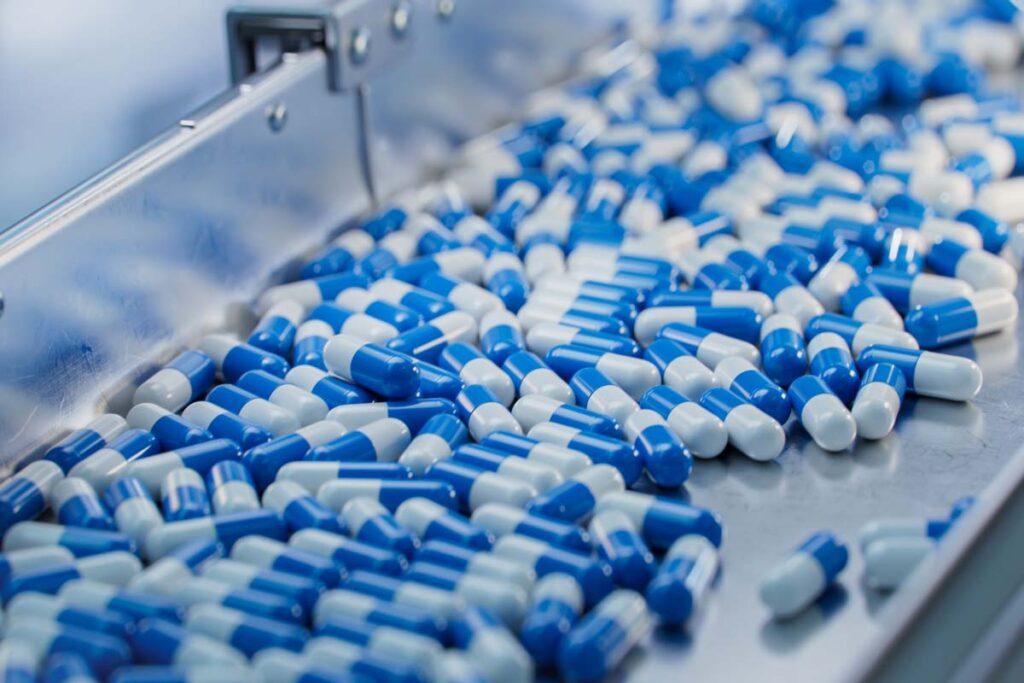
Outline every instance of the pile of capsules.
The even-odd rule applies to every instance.
[[[443,181],[400,196],[303,265],[298,280],[269,288],[255,304],[260,319],[246,339],[213,333],[142,382],[126,417],[105,413],[0,484],[0,593],[6,617],[0,664],[6,677],[142,682],[525,681],[546,670],[575,681],[603,679],[654,625],[691,626],[715,581],[723,527],[717,515],[667,494],[684,484],[697,460],[718,457],[728,446],[754,461],[773,461],[801,428],[826,452],[890,433],[905,395],[966,402],[982,388],[978,365],[940,349],[1012,326],[1017,316],[1015,237],[1000,217],[1024,214],[1013,174],[1024,171],[1024,120],[1015,98],[987,86],[986,72],[1016,64],[1021,48],[1011,3],[866,4],[756,0],[740,16],[691,16],[584,60],[580,80],[532,98],[521,123],[466,145]],[[797,614],[821,595],[847,563],[847,547],[829,532],[817,532],[765,578],[761,599],[778,618]],[[862,540],[870,585],[893,588],[967,507],[959,503],[947,521],[880,520],[866,528]]]

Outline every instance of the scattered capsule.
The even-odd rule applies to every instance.
[[[75,465],[97,451],[110,446],[128,427],[126,420],[118,415],[108,413],[99,416],[84,427],[71,433],[46,451],[43,459],[56,463],[65,474]]]
[[[234,382],[249,370],[260,369],[282,378],[289,369],[287,362],[281,357],[237,340],[229,335],[217,334],[205,337],[199,344],[199,349],[212,359],[216,365],[219,375],[227,382]]]
[[[299,387],[324,400],[329,408],[356,403],[366,403],[372,400],[371,395],[364,390],[327,373],[324,369],[308,366],[300,366],[291,369],[285,376],[286,381]]]
[[[139,479],[154,498],[160,494],[162,483],[171,472],[181,469],[193,470],[204,477],[215,464],[225,461],[237,461],[242,453],[238,444],[228,439],[213,439],[215,440],[160,453],[130,462],[124,470],[117,472],[119,476]]]
[[[221,407],[206,401],[197,401],[186,407],[181,414],[183,419],[199,428],[207,431],[217,439],[229,439],[238,445],[242,450],[246,451],[271,440],[273,436],[269,431],[259,426],[246,421]]]
[[[453,617],[456,611],[465,605],[464,599],[451,592],[415,582],[403,581],[398,578],[363,570],[354,570],[345,585],[346,589],[354,591],[403,606],[410,606],[428,613],[440,619],[447,621]]]
[[[618,439],[580,430],[569,426],[550,422],[542,422],[529,429],[529,437],[537,440],[578,451],[589,457],[593,463],[610,465],[619,471],[626,485],[630,486],[638,480],[642,472],[643,466],[639,456],[634,449]]]
[[[282,467],[290,463],[305,459],[313,449],[335,441],[346,434],[346,428],[332,420],[324,420],[301,428],[292,433],[284,435],[246,451],[241,457],[241,462],[249,469],[255,486],[260,491],[266,489],[276,478]]]
[[[822,531],[814,534],[798,547],[792,555],[771,570],[761,582],[760,597],[775,618],[785,619],[794,616],[808,607],[824,593],[846,566],[848,558],[847,547],[831,533]]]
[[[528,431],[538,424],[548,422],[601,435],[616,438],[621,434],[621,429],[612,417],[538,394],[533,394],[521,397],[512,408],[512,415],[522,427],[522,431]]]
[[[926,537],[890,537],[877,540],[869,544],[864,550],[864,583],[870,588],[878,590],[893,590],[901,585],[914,570],[935,552],[936,543],[933,539]]]
[[[145,557],[151,561],[158,560],[188,542],[201,539],[219,541],[229,551],[237,540],[253,534],[279,540],[285,538],[285,526],[281,519],[271,510],[259,510],[187,520],[165,524],[152,530],[146,537],[142,545]]]
[[[851,446],[857,434],[857,425],[849,411],[821,378],[811,375],[806,375],[794,381],[790,386],[790,395],[795,413],[805,429],[822,449],[829,451],[841,451]]]
[[[583,346],[563,345],[552,348],[545,356],[545,361],[549,367],[564,379],[569,379],[579,370],[590,367],[596,368],[606,375],[636,401],[649,389],[661,383],[661,376],[656,366],[652,363],[642,359],[615,353],[596,351]]]
[[[324,350],[324,361],[329,371],[346,382],[350,382],[388,398],[409,398],[419,389],[419,371],[410,359],[403,355],[372,343],[343,335],[337,335],[328,342]]]
[[[79,462],[69,469],[68,476],[85,482],[97,492],[103,492],[114,479],[130,471],[132,467],[159,452],[160,444],[150,432],[139,429],[129,429],[112,441],[108,447],[102,448]]]
[[[854,398],[860,383],[860,378],[849,347],[843,338],[832,332],[823,332],[816,335],[807,346],[811,374],[823,379],[828,387],[844,404],[849,405]]]
[[[115,551],[123,551],[137,553],[137,545],[123,533],[72,527],[49,523],[26,521],[14,525],[3,535],[3,548],[5,552],[55,547],[68,550],[76,557],[83,557]]]
[[[539,395],[567,403],[575,402],[573,392],[567,383],[533,353],[525,351],[521,351],[510,354],[503,364],[502,369],[510,378],[517,393],[521,397],[533,395]]]
[[[142,403],[134,406],[129,412],[126,418],[128,425],[132,428],[150,432],[157,440],[162,450],[172,450],[212,440],[213,435],[203,429],[196,428],[180,417],[154,404]]]
[[[296,417],[302,427],[325,418],[328,408],[326,402],[321,398],[307,391],[263,371],[248,371],[237,382],[238,387],[283,408]]]
[[[483,354],[498,366],[502,366],[507,358],[518,351],[523,351],[527,348],[518,318],[513,314],[503,309],[487,312],[479,321],[479,334],[480,348]]]
[[[55,564],[71,562],[74,558],[70,550],[60,546],[52,545],[10,550],[0,553],[0,583],[5,583],[10,576],[43,568],[51,564]]]
[[[708,593],[718,573],[719,559],[715,546],[703,536],[690,534],[680,537],[667,550],[661,566],[646,588],[645,594],[649,607],[658,617],[663,625],[679,626],[691,623],[699,617]]]
[[[125,477],[117,480],[107,488],[103,497],[106,507],[110,510],[119,531],[130,538],[140,547],[153,531],[164,525],[164,521],[144,483],[137,478]]]
[[[323,359],[323,351],[327,342],[335,333],[334,328],[322,320],[313,319],[303,322],[297,329],[290,357],[293,368],[300,366],[309,365],[321,370],[326,369]]]
[[[467,385],[482,385],[491,391],[506,408],[511,406],[516,396],[516,389],[510,377],[489,359],[473,347],[465,343],[457,342],[448,346],[441,354],[438,361],[441,367],[458,374],[463,383]]]
[[[932,245],[926,258],[927,263],[937,275],[952,277],[967,284],[977,290],[995,288],[1013,292],[1016,288],[1018,280],[1017,271],[1006,261],[996,255],[980,249],[970,247],[950,239],[939,239]]]
[[[933,349],[954,344],[1009,328],[1017,319],[1019,305],[1013,293],[1002,289],[984,289],[967,296],[937,302],[918,307],[907,314],[906,329],[924,349]]]
[[[388,417],[365,425],[332,440],[310,449],[303,458],[308,461],[386,462],[395,462],[411,442],[411,433],[408,426],[398,419]]]
[[[530,351],[537,354],[544,355],[557,346],[567,345],[580,346],[622,355],[638,357],[641,353],[641,347],[631,337],[579,328],[566,324],[544,322],[533,326],[527,333],[526,344]]]
[[[392,303],[372,294],[365,289],[353,287],[338,294],[333,302],[345,310],[365,314],[390,325],[400,332],[406,331],[422,324],[424,318],[421,314],[405,306]]]
[[[297,483],[310,493],[315,494],[326,484],[338,479],[353,480],[369,480],[382,481],[386,480],[405,481],[414,478],[412,473],[406,466],[396,463],[360,462],[353,463],[326,461],[317,462],[304,461],[286,464],[278,473],[275,481],[287,481]],[[357,490],[365,490],[358,486]]]
[[[780,424],[785,424],[791,412],[791,408],[785,391],[743,358],[726,358],[716,365],[715,374],[721,386],[763,411]]]
[[[560,674],[568,680],[577,681],[595,681],[603,679],[617,667],[625,658],[648,634],[652,627],[652,619],[642,595],[630,590],[621,589],[607,596],[585,617],[572,629],[561,645],[558,658]]]
[[[522,433],[520,423],[488,388],[482,385],[470,385],[461,391],[455,402],[458,417],[463,421],[474,440],[479,441],[495,431],[511,431],[517,433]]]
[[[599,557],[611,567],[613,580],[617,586],[634,590],[643,591],[657,571],[657,564],[653,555],[640,535],[631,519],[623,512],[613,509],[609,509],[595,514],[588,527]]]
[[[595,413],[610,416],[621,428],[629,416],[640,410],[639,405],[605,374],[595,367],[582,368],[575,373],[570,381],[570,386],[575,394],[578,404]],[[550,419],[546,421],[559,422],[559,420]]]
[[[190,610],[185,621],[185,627],[190,633],[205,635],[235,648],[247,656],[251,657],[260,651],[270,648],[280,648],[296,652],[302,651],[307,639],[306,632],[300,626],[246,613],[214,604],[197,604]]]
[[[564,574],[554,573],[546,576],[537,582],[533,594],[533,602],[523,621],[520,631],[520,638],[524,647],[539,668],[546,669],[556,665],[558,649],[561,643],[583,612],[584,598],[578,583],[571,577]]]
[[[618,510],[628,515],[649,545],[656,549],[667,549],[679,538],[688,534],[697,534],[706,538],[717,547],[722,541],[722,523],[715,514],[708,510],[693,506],[677,500],[652,496],[642,493],[630,491],[623,491],[606,495],[599,502],[597,508],[598,513],[610,509]]]
[[[310,638],[303,652],[309,660],[329,666],[334,670],[348,673],[357,679],[363,678],[384,683],[419,683],[422,678],[415,666],[369,652],[364,648],[339,639],[327,636]]]
[[[749,343],[698,327],[676,323],[672,323],[662,328],[659,334],[659,339],[665,339],[677,342],[688,352],[694,356],[708,368],[714,369],[721,360],[735,356],[740,357],[755,365],[760,364],[760,354],[756,347]]]
[[[624,427],[625,436],[637,452],[651,480],[658,486],[664,488],[677,488],[689,477],[692,466],[692,456],[658,412],[644,409],[633,414],[626,421]]]
[[[728,432],[723,422],[699,404],[688,399],[680,393],[668,386],[659,386],[653,388],[642,397],[640,404],[645,410],[650,410],[660,415],[690,453],[695,457],[706,458],[716,457],[723,451],[728,441]]]
[[[903,373],[907,390],[917,395],[956,401],[965,401],[973,399],[981,389],[983,378],[980,368],[971,360],[946,354],[879,345],[875,345],[864,350],[858,360],[858,366],[865,370],[873,364],[889,363],[895,366]]]
[[[581,452],[547,443],[525,436],[509,432],[495,432],[483,439],[480,445],[535,462],[558,472],[563,478],[568,477],[593,464],[592,460]]]
[[[449,414],[438,414],[429,419],[399,457],[398,462],[411,470],[414,475],[421,476],[435,462],[451,457],[452,453],[467,440],[467,430],[459,418]]]
[[[472,511],[485,504],[494,502],[503,503],[522,508],[537,495],[537,490],[523,481],[512,479],[490,471],[451,461],[441,461],[431,466],[426,473],[427,478],[446,483],[453,487],[458,497],[459,505],[462,510]]]
[[[134,622],[145,619],[156,618],[179,622],[182,617],[183,611],[180,603],[175,600],[133,589],[134,581],[143,575],[139,573],[135,577],[126,589],[91,579],[77,579],[65,583],[58,592],[58,598],[66,605],[94,611],[109,611],[124,615]]]
[[[787,313],[778,313],[769,317],[762,326],[760,344],[763,371],[774,383],[787,388],[791,382],[807,372],[808,362],[802,327],[797,319]]]
[[[896,330],[902,330],[904,326],[903,318],[888,299],[884,297],[882,293],[876,285],[868,279],[850,287],[841,299],[841,309],[844,314],[849,316],[856,321],[878,325]]]
[[[336,514],[325,506],[300,485],[294,482],[285,480],[270,484],[263,493],[262,500],[263,507],[277,512],[292,533],[301,529],[314,528],[337,533],[342,533],[342,527]]]
[[[882,344],[917,349],[918,344],[914,337],[904,331],[867,323],[862,323],[837,314],[828,313],[814,318],[808,322],[804,332],[812,342],[813,338],[822,333],[829,332],[839,335],[849,346],[854,356],[858,356],[863,349],[873,344]]]
[[[165,521],[172,522],[208,516],[212,514],[210,502],[202,476],[197,471],[181,468],[168,473],[162,484],[160,493],[161,507]]]
[[[116,528],[114,522],[103,506],[94,488],[86,480],[75,477],[67,477],[57,483],[52,489],[50,504],[56,513],[58,521],[63,525],[112,531]]]
[[[875,268],[866,280],[880,291],[884,297],[890,301],[896,310],[904,313],[917,307],[948,299],[968,296],[974,291],[972,286],[961,280],[928,273],[920,273],[913,275],[890,269]]]
[[[437,363],[440,354],[451,344],[458,342],[472,344],[476,342],[477,328],[475,320],[469,315],[460,311],[453,311],[433,319],[419,327],[402,333],[387,343],[387,349],[431,363]]]
[[[401,504],[395,512],[395,518],[401,526],[409,530],[423,541],[450,541],[468,548],[487,551],[493,545],[494,537],[487,529],[476,524],[460,514],[434,502],[416,497]]]
[[[579,584],[588,606],[593,606],[613,590],[612,571],[607,563],[584,554],[548,545],[540,540],[515,534],[500,537],[494,546],[493,553],[507,561],[531,568],[539,578],[555,573],[568,574]]]
[[[906,381],[902,372],[891,363],[879,363],[869,366],[864,372],[860,387],[851,408],[851,413],[856,422],[857,432],[863,439],[881,439],[888,435],[894,427],[906,390]]]
[[[752,459],[762,461],[772,460],[778,457],[785,446],[785,434],[780,424],[768,415],[753,405],[744,401],[733,393],[721,387],[710,388],[699,400],[700,406],[722,421],[728,433],[729,441],[733,446]]]
[[[391,602],[348,589],[336,589],[325,593],[317,602],[313,618],[317,624],[339,616],[363,621],[380,626],[386,626],[414,633],[439,641],[443,634],[444,620],[438,618],[426,610],[409,605],[396,605]]]
[[[661,373],[663,384],[682,394],[692,401],[697,401],[706,390],[719,385],[711,369],[697,358],[682,344],[671,339],[659,338],[649,345],[644,354],[644,358],[654,364]]]
[[[134,393],[133,404],[152,403],[173,412],[177,412],[197,399],[214,384],[216,372],[216,365],[210,357],[201,351],[187,350],[177,356],[151,377],[141,384]]]
[[[838,311],[842,298],[850,288],[864,277],[871,265],[871,259],[863,248],[856,246],[849,245],[840,247],[818,271],[808,283],[807,288],[821,303],[826,311]]]

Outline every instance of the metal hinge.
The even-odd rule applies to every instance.
[[[340,91],[356,88],[393,64],[411,50],[414,37],[411,0],[342,0],[321,6],[298,8],[235,7],[227,12],[228,45],[232,83],[237,84],[260,70],[260,51],[270,44],[278,54],[320,48],[328,55],[328,85],[331,90]]]

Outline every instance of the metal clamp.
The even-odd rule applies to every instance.
[[[271,8],[235,7],[227,12],[228,45],[232,83],[236,85],[259,70],[259,50],[268,43],[275,43],[281,53],[323,49],[329,57],[328,86],[333,91],[349,90],[363,84],[407,54],[411,49],[414,37],[412,17],[413,5],[409,0],[341,0],[326,5],[307,8]]]

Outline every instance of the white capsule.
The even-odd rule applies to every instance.
[[[476,407],[469,416],[467,427],[474,440],[480,441],[488,435],[497,431],[509,431],[520,434],[522,430],[520,423],[507,408],[500,403],[494,402],[489,402]]]
[[[604,353],[594,366],[605,374],[635,400],[639,400],[645,392],[651,388],[660,384],[662,379],[657,367],[649,361],[642,359],[615,353]]]
[[[698,401],[705,391],[711,388],[719,386],[718,380],[711,369],[697,358],[689,355],[684,355],[676,358],[667,365],[662,373],[664,384],[678,391],[692,401]]]
[[[827,392],[812,397],[804,406],[799,417],[801,423],[817,444],[826,451],[839,451],[850,447],[856,437],[856,424],[849,411],[833,393]]]
[[[494,362],[486,358],[475,358],[466,363],[458,373],[460,378],[466,385],[479,384],[488,388],[506,408],[512,405],[516,394],[515,388],[509,376],[494,364]]]
[[[928,537],[890,537],[873,541],[864,549],[865,583],[868,587],[879,590],[893,590],[903,583],[910,574],[924,561],[934,553],[936,543]]]
[[[889,301],[883,297],[873,296],[861,301],[853,311],[850,317],[860,322],[869,323],[900,331],[904,329],[903,319]]]
[[[751,344],[719,333],[711,332],[702,339],[694,355],[708,368],[713,370],[722,359],[733,357],[739,357],[744,359],[756,366],[760,366],[760,354],[757,348]]]
[[[869,382],[860,388],[852,405],[851,413],[856,423],[857,432],[862,438],[874,440],[883,438],[891,432],[895,424],[901,405],[901,399],[895,388],[884,382]]]
[[[648,346],[656,339],[658,334],[664,326],[670,323],[680,323],[693,326],[697,324],[697,306],[667,306],[661,307],[648,308],[639,313],[634,324],[634,338],[644,347]]]
[[[825,312],[824,307],[807,289],[801,286],[792,285],[779,292],[774,299],[774,304],[777,311],[792,314],[800,323],[801,327],[806,327],[809,320]]]
[[[677,405],[665,419],[669,426],[695,457],[702,458],[712,458],[718,456],[728,444],[728,432],[723,422],[714,415],[695,402],[688,402]]]
[[[977,249],[972,249],[964,254],[957,262],[955,272],[957,278],[966,282],[976,290],[995,288],[1010,291],[1015,290],[1017,285],[1017,272],[1011,265],[1001,258],[988,252]]]
[[[732,409],[724,418],[723,423],[729,435],[729,441],[739,450],[752,459],[760,461],[770,461],[778,457],[785,446],[786,436],[780,424],[765,413],[754,406],[745,404]]]

